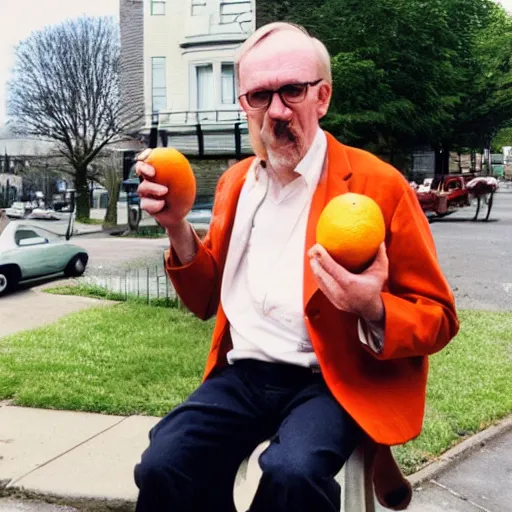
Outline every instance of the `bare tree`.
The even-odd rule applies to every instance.
[[[51,139],[57,142],[59,152],[69,163],[73,170],[77,199],[77,219],[88,219],[90,211],[88,191],[88,176],[90,165],[101,150],[108,145],[121,139],[123,132],[141,118],[141,112],[133,112],[129,105],[123,104],[120,94],[120,55],[118,27],[111,18],[97,18],[83,17],[35,32],[16,47],[16,57],[12,80],[8,84],[8,112],[14,122],[15,128],[26,133]]]

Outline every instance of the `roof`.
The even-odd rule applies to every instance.
[[[16,134],[9,125],[2,125],[0,128],[0,154],[5,154],[6,153],[11,156],[33,156],[49,154],[56,152],[56,145],[54,141],[49,140],[33,136]]]

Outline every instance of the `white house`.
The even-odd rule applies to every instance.
[[[255,0],[120,0],[121,62],[121,90],[124,98],[136,112],[143,112],[143,121],[130,132],[146,146],[151,125],[157,117],[159,133],[158,145],[175,147],[192,160],[198,187],[198,197],[212,197],[218,177],[236,160],[253,153],[243,113],[238,103],[235,87],[233,60],[236,50],[255,29]],[[130,169],[134,151],[125,153],[126,170]]]
[[[255,18],[253,5],[256,0],[186,0],[179,2],[172,0],[148,0],[144,5],[144,96],[146,113],[160,112],[162,125],[168,124],[172,125],[193,123],[212,124],[236,119],[240,110],[236,97],[233,62],[235,51],[254,29]]]
[[[153,112],[160,113],[160,127],[204,124],[209,126],[226,123],[238,119],[241,113],[236,96],[233,61],[236,49],[254,29],[255,22],[254,9],[254,0],[121,0],[121,41],[123,49],[124,91],[132,95],[134,101],[141,102],[140,87],[143,87],[143,107],[146,127],[150,126]]]

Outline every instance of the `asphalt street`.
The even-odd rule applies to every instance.
[[[447,217],[432,220],[430,225],[435,241],[441,266],[455,294],[458,308],[463,309],[502,310],[512,310],[512,266],[509,261],[512,250],[512,187],[501,191],[495,195],[493,208],[488,222],[472,222],[474,210],[468,206]],[[95,234],[72,237],[72,242],[85,248],[89,253],[90,257],[87,274],[95,276],[116,275],[137,267],[154,266],[162,267],[162,252],[168,245],[167,239],[122,238],[95,233]],[[47,224],[48,230],[65,231],[65,223],[60,221],[47,222],[39,221],[41,226]]]
[[[454,292],[458,309],[503,310],[512,311],[512,266],[510,258],[512,254],[512,188],[495,194],[490,218],[488,222],[479,221],[475,222],[471,221],[473,209],[469,208],[460,210],[454,214],[431,222],[431,228],[435,241],[441,266]]]
[[[455,294],[458,308],[465,309],[498,310],[512,310],[512,265],[509,258],[512,253],[512,189],[495,194],[493,208],[488,222],[479,221],[473,222],[474,209],[468,206],[447,217],[432,220],[430,225],[435,241],[441,266]],[[80,236],[72,240],[87,249],[90,255],[88,274],[115,274],[122,266],[123,269],[139,266],[162,264],[162,252],[168,245],[167,239],[143,239],[89,236]]]

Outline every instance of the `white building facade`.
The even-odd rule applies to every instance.
[[[233,62],[236,49],[254,30],[255,23],[254,8],[255,0],[145,0],[143,4],[144,58],[144,106],[146,127],[150,125],[152,113],[159,112],[160,127],[203,124],[213,125],[231,122],[241,115],[237,97]]]

